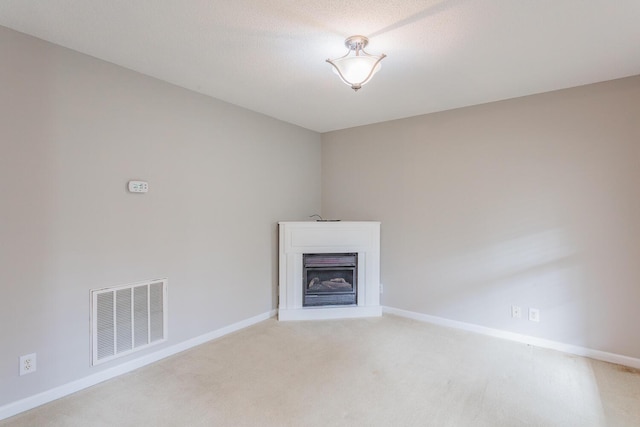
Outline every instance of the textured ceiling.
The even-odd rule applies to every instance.
[[[640,1],[634,0],[313,0],[0,0],[0,24],[172,83],[319,132],[334,130],[640,74]],[[345,54],[344,39],[357,33],[370,37],[368,52],[388,54],[379,73],[358,93],[341,83],[324,60]]]

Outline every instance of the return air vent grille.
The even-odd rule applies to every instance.
[[[164,341],[167,337],[167,279],[159,279],[136,284],[106,288],[91,291],[92,311],[92,364],[96,365]]]

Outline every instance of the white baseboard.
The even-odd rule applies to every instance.
[[[378,317],[382,315],[382,310],[381,306],[347,306],[343,307],[311,307],[296,309],[278,309],[278,320],[281,321],[320,320],[355,318],[372,317]]]
[[[472,332],[522,343],[555,350],[571,354],[622,365],[640,369],[640,359],[622,355],[587,348],[545,339],[520,334],[463,322],[457,321],[435,316],[410,311],[384,306],[383,312],[419,321],[438,325]]]
[[[277,309],[246,319],[219,329],[146,355],[114,367],[46,391],[0,407],[0,420],[10,417],[63,397],[147,365],[207,342],[266,320],[276,315]]]

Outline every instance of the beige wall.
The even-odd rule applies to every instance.
[[[320,210],[320,135],[156,80],[0,27],[0,289],[0,406],[122,363],[125,359],[90,368],[89,289],[162,277],[169,278],[169,346],[265,312],[276,307],[277,263],[276,225],[278,220],[301,220]],[[37,351],[38,372],[18,378],[18,356]],[[125,184],[132,179],[148,180],[151,190],[145,195],[127,193]]]
[[[323,134],[323,216],[348,220],[378,220],[382,221],[381,275],[384,286],[383,305],[639,358],[640,352],[637,327],[640,323],[640,76],[561,91]],[[541,323],[510,319],[510,305],[540,308]]]

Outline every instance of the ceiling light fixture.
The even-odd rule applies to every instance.
[[[345,56],[335,59],[325,60],[333,66],[333,70],[342,80],[346,84],[350,86],[354,91],[358,91],[363,85],[370,81],[372,77],[381,67],[380,63],[386,56],[385,54],[377,55],[370,55],[363,50],[368,45],[368,40],[365,36],[356,35],[350,37],[345,40],[345,45],[349,50]]]

